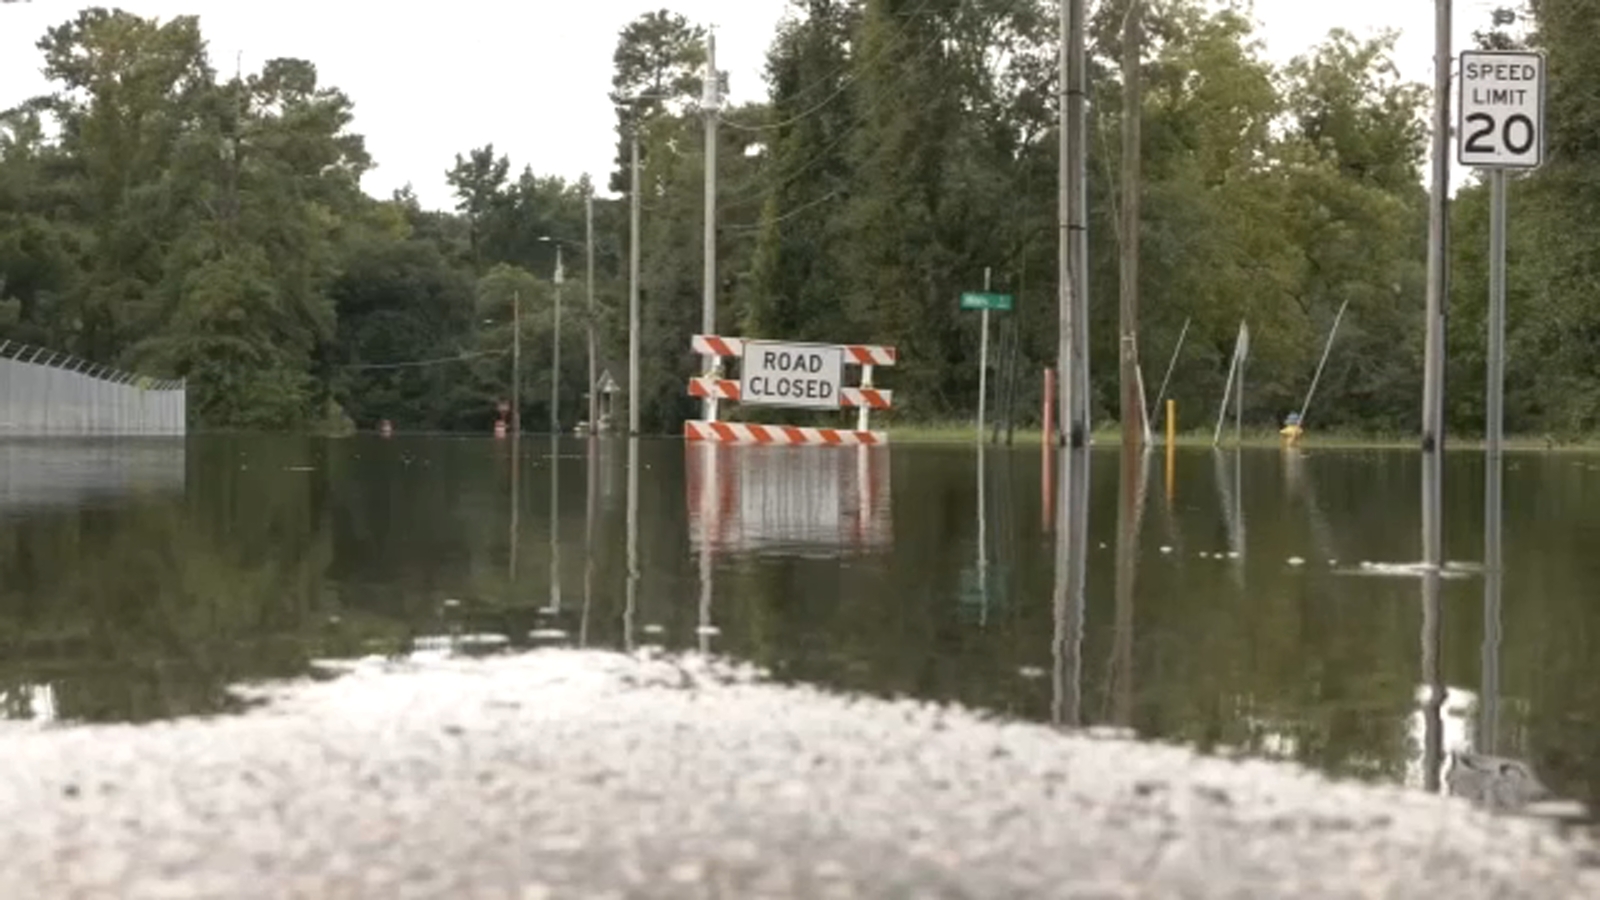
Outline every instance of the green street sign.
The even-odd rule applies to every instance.
[[[1006,294],[979,292],[964,292],[961,296],[960,309],[965,310],[982,310],[1011,311],[1013,307],[1014,295]]]

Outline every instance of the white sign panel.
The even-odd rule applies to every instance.
[[[1544,134],[1545,60],[1540,53],[1517,51],[1467,51],[1460,54],[1460,97],[1457,133],[1459,162],[1464,166],[1483,168],[1535,168],[1543,162]]]
[[[740,402],[747,405],[776,406],[812,409],[840,409],[840,389],[842,380],[843,352],[837,345],[797,344],[746,340],[741,365]]]

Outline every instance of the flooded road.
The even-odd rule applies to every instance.
[[[1600,562],[1600,458],[1571,454],[1507,456],[1500,603],[1485,602],[1482,457],[1453,453],[1446,467],[1446,569],[1436,604],[1423,603],[1423,579],[1402,567],[1419,559],[1420,462],[1412,452],[1178,451],[1169,474],[1159,452],[1126,483],[1115,451],[1090,453],[1081,595],[1071,576],[1058,583],[1055,472],[1042,469],[1039,448],[986,451],[980,515],[977,452],[954,447],[710,449],[674,439],[638,442],[636,532],[629,533],[627,441],[522,439],[514,466],[512,442],[474,438],[312,439],[215,436],[109,445],[19,442],[0,445],[0,709],[10,720],[139,721],[233,709],[232,684],[307,673],[313,660],[460,647],[694,647],[758,663],[782,679],[850,692],[950,701],[1034,721],[1125,726],[1142,735],[1301,761],[1329,773],[1425,787],[1440,753],[1474,749],[1526,761],[1557,794],[1593,803],[1600,798]]]

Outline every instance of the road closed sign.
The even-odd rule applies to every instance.
[[[746,341],[742,359],[740,401],[745,404],[813,409],[839,409],[843,359],[842,347],[825,345]]]
[[[1457,129],[1458,161],[1465,166],[1481,168],[1535,168],[1543,162],[1545,75],[1544,57],[1539,53],[1519,51],[1467,51],[1460,54],[1460,118]]]

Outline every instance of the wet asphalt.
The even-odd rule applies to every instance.
[[[0,728],[0,898],[202,898],[739,898],[1120,898],[1347,897],[1552,898],[1600,896],[1592,848],[1542,822],[1488,813],[1458,799],[1338,782],[1284,764],[1200,757],[1183,748],[1080,735],[912,702],[853,698],[770,684],[722,663],[561,650],[475,661],[363,662],[335,677],[258,691],[264,705],[244,714],[145,726]]]

